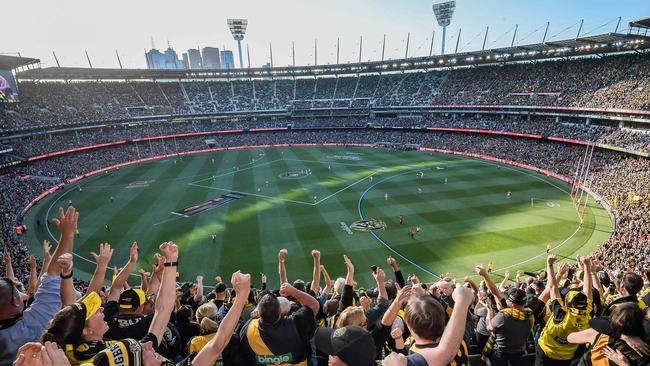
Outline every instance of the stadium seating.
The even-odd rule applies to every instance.
[[[17,344],[9,334],[14,324],[30,320],[29,316],[8,317],[11,296],[20,293],[32,309],[43,307],[43,294],[48,288],[51,304],[71,305],[42,321],[38,333],[45,337],[28,337],[25,342],[47,342],[53,353],[41,353],[55,361],[57,345],[69,351],[52,364],[79,363],[94,356],[97,365],[128,349],[137,357],[149,350],[112,345],[87,336],[94,328],[74,309],[83,309],[84,316],[103,303],[107,318],[142,316],[153,325],[129,337],[161,336],[158,352],[175,363],[213,365],[218,355],[225,366],[251,364],[256,350],[245,327],[265,326],[266,305],[283,309],[278,322],[293,321],[302,325],[295,334],[309,334],[287,343],[298,347],[285,352],[310,365],[327,365],[327,350],[319,347],[327,328],[346,328],[345,333],[371,337],[376,348],[365,352],[388,365],[398,364],[406,354],[417,353],[455,365],[483,365],[481,352],[496,365],[511,356],[504,347],[515,342],[517,362],[524,364],[577,360],[586,352],[576,344],[591,343],[571,334],[592,326],[603,338],[616,325],[606,319],[575,326],[551,315],[580,316],[582,320],[615,312],[616,316],[634,317],[648,329],[650,311],[644,310],[650,287],[650,159],[640,156],[650,151],[650,136],[644,131],[599,123],[591,124],[468,115],[455,118],[420,116],[388,118],[351,117],[187,119],[142,122],[139,117],[166,115],[216,115],[223,112],[412,106],[439,104],[540,105],[650,110],[650,57],[630,54],[599,58],[381,75],[331,76],[274,80],[83,82],[66,83],[21,81],[21,102],[0,113],[0,133],[15,133],[24,129],[44,130],[71,124],[104,121],[112,122],[86,129],[17,137],[3,143],[0,163],[6,164],[0,176],[0,239],[4,244],[0,272],[10,280],[0,282],[0,366],[11,363],[16,357],[36,354],[32,345]],[[288,282],[279,289],[267,289],[265,278],[251,279],[236,272],[231,283],[215,278],[214,290],[205,282],[179,284],[174,299],[173,244],[163,243],[160,251],[172,259],[166,268],[160,258],[141,282],[155,288],[139,300],[135,290],[121,292],[125,277],[138,261],[137,250],[109,288],[103,288],[106,269],[98,254],[96,275],[103,278],[94,282],[74,280],[74,289],[67,283],[65,262],[57,269],[31,256],[26,241],[15,233],[27,205],[46,190],[88,172],[137,159],[205,149],[207,139],[214,139],[223,147],[281,144],[408,144],[496,157],[541,168],[564,176],[572,176],[588,142],[603,145],[594,152],[590,188],[610,206],[615,218],[613,235],[590,256],[578,257],[573,265],[554,265],[555,257],[550,255],[546,268],[496,285],[488,268],[476,267],[483,282],[443,275],[440,282],[423,285],[415,275],[404,278],[395,259],[387,257],[387,273],[356,270],[348,258],[344,260],[348,273],[327,274],[325,287],[321,286],[320,252],[312,252],[317,276],[311,283]],[[618,341],[610,343],[634,365],[647,364],[648,358],[635,353],[650,335],[616,328]],[[68,350],[60,332],[66,322],[84,328],[74,341],[79,350]],[[441,322],[433,339],[426,338],[415,309],[429,309],[427,323]],[[354,276],[373,278],[377,287],[363,290],[354,285]],[[64,238],[77,221],[63,214],[59,227]],[[570,295],[569,286],[594,295],[582,304]],[[287,252],[278,252],[278,265],[294,280],[284,261]],[[97,291],[103,298],[90,295],[74,305],[77,295]],[[507,327],[530,326],[522,337]],[[452,289],[454,281],[467,284],[472,290]],[[450,361],[434,351],[447,349],[454,358]],[[178,344],[162,336],[165,324]],[[130,302],[143,313],[123,312]],[[418,348],[424,338],[437,346]],[[37,280],[39,271],[56,273]],[[585,355],[603,350],[592,346]],[[624,153],[604,145],[630,150]],[[240,130],[234,133],[219,134],[224,130]],[[315,330],[314,346],[308,344]],[[283,347],[270,342],[268,348]],[[544,317],[545,304],[551,311]]]

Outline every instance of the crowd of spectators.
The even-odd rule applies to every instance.
[[[271,128],[286,128],[290,126],[294,129],[307,128],[351,128],[380,127],[403,128],[458,128],[531,134],[605,144],[641,152],[650,152],[650,131],[644,129],[618,128],[606,125],[586,125],[581,122],[556,122],[552,120],[535,120],[491,118],[482,116],[453,118],[433,117],[418,117],[409,118],[333,118],[271,119],[265,118],[226,120],[201,120],[116,124],[95,128],[26,137],[5,143],[4,147],[13,149],[12,156],[27,158],[42,154],[98,144],[132,140],[155,136],[240,129]]]
[[[31,128],[51,127],[97,121],[120,120],[146,116],[173,115],[190,115],[239,111],[281,111],[320,108],[369,108],[373,106],[415,106],[460,104],[525,105],[560,106],[645,110],[650,109],[650,58],[645,54],[627,54],[600,58],[588,58],[532,63],[524,63],[445,70],[421,71],[379,75],[339,76],[265,80],[187,81],[73,82],[20,81],[21,102],[0,110],[0,131],[18,131]]]
[[[383,358],[386,365],[458,365],[481,362],[479,354],[494,365],[532,363],[562,365],[581,359],[586,366],[595,355],[616,364],[647,365],[650,317],[641,310],[650,299],[647,293],[650,270],[650,160],[612,151],[595,150],[589,186],[612,206],[617,225],[610,239],[591,257],[578,258],[574,265],[556,264],[552,254],[544,271],[507,277],[499,286],[492,281],[489,269],[476,266],[481,283],[446,276],[432,286],[423,286],[415,276],[404,279],[394,258],[386,259],[393,275],[389,276],[380,268],[373,274],[377,287],[366,291],[355,288],[353,260],[345,256],[346,276],[332,281],[316,249],[313,253],[314,275],[310,283],[289,280],[291,256],[284,250],[278,254],[279,287],[271,291],[263,277],[251,287],[251,276],[235,273],[232,277],[232,292],[221,278],[215,279],[214,290],[205,295],[203,277],[178,287],[174,298],[176,250],[174,243],[162,243],[160,257],[148,275],[143,271],[139,285],[126,280],[137,262],[137,243],[131,249],[131,257],[108,289],[104,279],[112,251],[110,247],[98,248],[96,276],[88,283],[68,282],[73,267],[71,255],[77,216],[73,208],[61,212],[56,225],[62,236],[52,256],[46,244],[40,260],[33,258],[15,231],[20,210],[36,195],[55,184],[83,173],[137,158],[204,148],[206,138],[216,139],[220,147],[285,143],[379,143],[411,144],[494,156],[572,176],[585,148],[578,145],[490,135],[384,129],[330,129],[322,128],[157,139],[71,153],[23,164],[8,169],[1,178],[3,261],[1,268],[8,280],[0,283],[0,366],[16,360],[20,366],[35,357],[54,364],[93,362],[105,366],[123,356],[146,365],[172,361],[197,365],[213,365],[218,358],[225,365],[297,363],[343,365],[369,365]],[[70,146],[66,139],[88,144],[177,133],[215,130],[212,123],[153,125],[52,136],[26,143],[28,154],[53,151],[36,145]],[[517,131],[545,134],[572,133],[571,137],[601,137],[599,127],[585,127],[577,132],[562,124],[546,125],[516,121]],[[504,121],[464,120],[436,121],[437,126],[500,129]],[[322,121],[296,121],[307,127],[335,127],[340,121],[334,119]],[[251,126],[279,126],[284,121],[256,121]],[[368,120],[348,121],[348,127],[364,127]],[[430,126],[431,121],[414,119],[407,124]],[[596,347],[596,343],[608,336],[610,348]],[[381,120],[375,124],[388,126],[405,121]],[[470,286],[454,289],[454,281]],[[227,127],[242,127],[241,122],[234,122]],[[585,343],[594,344],[585,354]]]

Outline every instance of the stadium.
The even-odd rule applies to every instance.
[[[174,50],[173,67],[163,67],[159,50],[146,51],[147,68],[124,68],[118,53],[119,68],[95,67],[86,51],[88,67],[60,66],[48,66],[36,57],[0,53],[0,179],[2,183],[0,315],[0,365],[375,365],[650,365],[650,184],[650,18],[618,19],[605,31],[582,34],[584,19],[574,36],[548,38],[549,22],[539,42],[516,42],[518,24],[509,46],[486,48],[489,26],[480,50],[459,52],[461,31],[445,50],[445,33],[458,2],[433,3],[433,15],[442,29],[442,53],[434,54],[435,31],[428,53],[409,57],[409,32],[404,57],[385,58],[386,36],[378,59],[362,61],[362,38],[356,62],[340,62],[338,42],[335,63],[319,63],[315,42],[313,64],[288,66],[274,66],[272,45],[269,65],[246,67],[241,44],[249,21],[229,18],[227,23],[239,49],[237,63],[231,52],[191,49],[179,60]]]

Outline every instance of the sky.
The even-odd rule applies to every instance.
[[[229,18],[246,18],[250,22],[244,41],[244,64],[247,65],[246,46],[250,49],[251,67],[258,67],[270,61],[269,50],[272,45],[274,67],[292,64],[291,43],[295,41],[296,65],[314,65],[314,39],[318,42],[317,64],[336,64],[336,43],[340,37],[340,63],[355,62],[359,60],[359,40],[363,37],[361,59],[365,61],[381,59],[382,39],[386,35],[385,59],[403,58],[406,53],[406,38],[410,32],[408,57],[429,55],[432,31],[436,32],[434,40],[434,54],[440,54],[441,28],[437,25],[431,6],[436,1],[404,0],[137,0],[94,1],[90,0],[4,0],[2,5],[4,37],[0,38],[0,54],[17,54],[41,59],[43,67],[56,66],[52,52],[56,53],[62,67],[87,67],[86,49],[94,67],[117,68],[116,49],[125,68],[146,68],[144,52],[152,47],[152,39],[157,49],[166,49],[169,43],[180,54],[190,48],[210,46],[234,50],[236,59],[236,45],[225,22]],[[447,32],[447,53],[454,51],[460,28],[459,52],[481,49],[486,27],[490,27],[486,48],[509,46],[512,41],[515,25],[519,24],[515,44],[537,43],[542,40],[546,23],[550,22],[548,39],[565,39],[576,37],[581,19],[585,19],[582,34],[596,34],[614,31],[618,17],[623,17],[618,32],[627,29],[629,20],[650,16],[650,0],[457,0],[455,13]]]

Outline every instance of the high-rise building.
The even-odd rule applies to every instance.
[[[219,69],[221,64],[220,60],[220,56],[219,49],[212,47],[204,47],[202,50],[202,55],[203,65],[202,65],[204,69]]]
[[[187,53],[183,53],[182,56],[183,69],[189,69],[189,57]]]
[[[187,53],[188,53],[189,59],[189,63],[190,69],[201,69],[202,67],[203,62],[202,60],[200,51],[197,49],[189,49]]]
[[[154,48],[146,52],[147,69],[164,69],[165,63],[166,55],[162,53]]]
[[[231,69],[235,67],[234,63],[234,59],[233,52],[229,50],[224,50],[220,52],[221,60],[221,68],[226,69]]]
[[[145,57],[146,55],[147,67],[150,69],[178,69],[182,68],[182,62],[178,58],[176,51],[170,47],[163,53],[154,48],[146,52]]]

